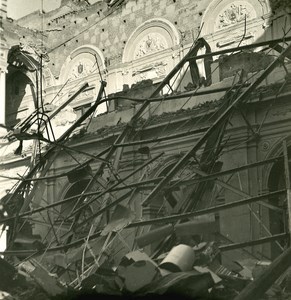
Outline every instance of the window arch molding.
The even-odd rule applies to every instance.
[[[63,83],[69,78],[73,80],[81,77],[85,77],[97,72],[92,72],[93,66],[97,67],[96,66],[96,57],[101,71],[105,69],[105,59],[102,51],[98,48],[92,45],[87,44],[79,47],[73,50],[66,59],[60,70],[60,82]],[[78,68],[78,64],[82,64],[82,69],[81,72]],[[72,77],[72,73],[76,75]],[[80,75],[80,77],[77,76]]]
[[[262,175],[263,173],[262,182],[262,189],[266,191],[270,189],[271,182],[273,174],[272,173],[277,169],[284,173],[283,162],[283,157],[282,160],[274,163],[265,165],[262,169]],[[289,156],[290,156],[291,148],[291,135],[283,138],[280,138],[274,145],[270,146],[270,148],[265,158],[263,159],[269,159],[274,157],[278,157],[282,155],[283,155],[283,141],[286,140],[287,147]],[[282,164],[282,167],[278,168],[278,164]],[[269,141],[265,141],[266,144],[269,144]]]
[[[214,0],[209,4],[204,13],[201,22],[201,28],[202,26],[201,34],[202,36],[216,32],[221,30],[226,29],[230,26],[237,25],[241,23],[243,24],[245,14],[247,16],[247,20],[251,20],[265,15],[269,14],[271,10],[269,4],[268,0]]]
[[[165,50],[180,44],[180,35],[176,27],[169,21],[165,19],[161,18],[155,18],[146,21],[134,30],[129,37],[124,49],[123,53],[122,62],[124,63],[139,59],[143,55],[137,55],[138,47],[142,47],[142,43],[146,42],[145,39],[149,37],[156,40],[152,42],[153,47],[153,48],[148,47],[148,50],[153,50],[143,53],[145,57],[146,56],[154,53],[160,50]],[[153,42],[157,42],[154,45]]]

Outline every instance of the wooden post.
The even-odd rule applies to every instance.
[[[288,223],[289,242],[289,246],[290,245],[291,237],[291,189],[290,174],[288,156],[288,152],[286,140],[284,140],[283,143],[284,164],[285,174],[285,178],[287,194],[287,205]]]

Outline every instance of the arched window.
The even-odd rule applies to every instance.
[[[94,213],[98,211],[102,204],[103,198],[98,199],[85,207],[77,213],[71,216],[72,212],[77,209],[81,207],[90,201],[91,201],[94,196],[90,197],[80,197],[80,195],[83,191],[87,192],[92,192],[92,188],[87,191],[85,190],[90,182],[90,178],[84,178],[74,182],[65,193],[62,200],[72,199],[65,203],[61,206],[59,216],[55,221],[55,225],[60,226],[60,230],[59,236],[61,240],[63,235],[66,237],[63,242],[68,242],[74,239],[79,239],[85,237],[88,233],[93,222],[97,227],[102,217],[92,219],[88,222],[83,224],[84,221]],[[101,183],[96,183],[93,188],[97,195]]]

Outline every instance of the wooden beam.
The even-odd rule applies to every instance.
[[[251,195],[233,186],[218,179],[216,179],[215,182],[222,187],[233,192],[234,193],[243,197],[251,197]],[[262,201],[259,201],[260,204],[267,207],[277,211],[282,212],[282,209],[276,207],[272,205],[270,205]],[[196,168],[193,168],[194,171],[198,174],[202,176],[207,176],[207,173],[204,172]]]
[[[212,125],[205,133],[183,157],[169,170],[168,174],[152,191],[146,198],[141,205],[145,206],[149,205],[155,198],[159,194],[160,190],[164,188],[169,182],[178,172],[180,169],[186,165],[191,157],[203,146],[210,136],[214,133],[218,126],[221,126],[237,106],[239,104],[247,100],[249,96],[263,81],[277,66],[281,64],[282,60],[291,52],[291,44],[263,71],[263,72],[252,84],[229,105]]]
[[[186,219],[197,216],[204,215],[211,213],[220,211],[244,205],[255,202],[272,197],[284,194],[287,193],[285,189],[281,190],[280,190],[273,192],[248,198],[237,201],[208,208],[191,212],[164,217],[147,220],[144,221],[134,222],[128,225],[127,228],[142,226],[148,225],[159,224],[165,223],[174,222],[178,220]]]
[[[291,238],[291,191],[290,172],[289,167],[288,152],[287,143],[285,139],[283,142],[284,166],[285,172],[285,178],[287,194],[287,210],[288,224],[288,228],[287,228],[289,235],[289,244],[290,246]]]
[[[258,239],[246,242],[236,243],[231,243],[233,244],[219,246],[220,251],[227,251],[244,248],[244,247],[248,247],[262,244],[267,243],[268,243],[279,240],[286,239],[288,235],[286,233],[282,233],[280,234],[273,235],[271,236]]]
[[[260,299],[264,294],[272,285],[291,265],[291,248],[289,248],[275,259],[259,277],[245,287],[242,291],[234,300],[241,300]]]

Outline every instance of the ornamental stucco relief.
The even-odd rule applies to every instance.
[[[150,65],[144,66],[143,67],[132,71],[132,75],[135,79],[135,82],[148,79],[158,78],[166,75],[167,69],[166,70],[167,63],[165,62],[161,62]]]
[[[256,16],[253,9],[252,8],[248,3],[244,2],[235,2],[227,6],[219,13],[215,23],[217,29],[222,29],[229,26],[236,24],[247,19],[247,20],[256,17]]]
[[[91,45],[84,45],[74,50],[67,58],[61,68],[60,73],[59,79],[60,83],[65,83],[69,78],[71,81],[84,78],[94,74],[96,75],[98,72],[97,63],[101,71],[105,70],[104,60],[105,61],[104,57],[101,51],[97,48]]]
[[[82,78],[88,76],[92,74],[94,70],[94,64],[91,60],[83,58],[84,59],[80,58],[74,63],[69,74],[69,78],[73,80],[75,79]]]
[[[135,29],[129,37],[124,49],[122,61],[125,62],[130,62],[141,58],[147,55],[161,51],[167,49],[176,45],[179,45],[180,41],[180,35],[176,27],[172,23],[165,19],[159,18],[154,18],[156,19],[151,19],[145,22]]]
[[[254,24],[259,24],[262,19],[266,18],[270,15],[271,11],[269,6],[266,0],[238,0],[234,1],[228,0],[213,0],[209,5],[203,15],[201,22],[201,28],[202,26],[201,35],[204,36],[211,34],[226,31],[228,32],[228,38],[232,37],[231,29],[240,27],[243,29],[245,19],[247,22],[247,30],[252,30],[250,29],[257,25]]]
[[[137,59],[142,57],[165,49],[168,47],[166,39],[160,34],[156,33],[150,33],[142,39],[137,45],[134,52],[134,59]]]

